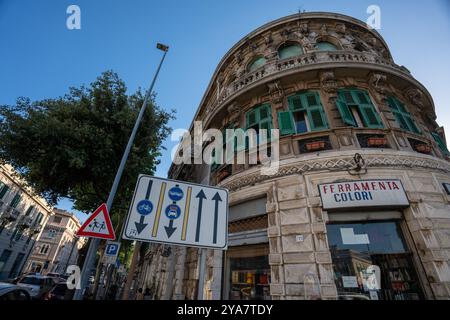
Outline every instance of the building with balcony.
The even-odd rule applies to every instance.
[[[246,163],[216,161],[212,164],[174,164],[170,169],[169,178],[223,187],[229,190],[228,249],[223,251],[207,249],[205,282],[199,283],[199,254],[201,249],[175,246],[166,255],[167,247],[152,244],[146,256],[147,266],[137,275],[142,287],[152,287],[156,299],[196,299],[199,285],[207,299],[344,299],[354,297],[383,300],[414,299],[450,299],[450,166],[443,128],[438,125],[432,96],[406,67],[397,65],[381,35],[361,21],[341,14],[312,12],[292,15],[268,23],[248,34],[228,51],[217,67],[193,120],[201,121],[204,129],[214,128],[223,131],[228,128],[254,129],[258,133],[265,129],[278,129],[279,137],[268,136],[275,143],[257,151],[270,155],[269,162],[278,160],[279,168],[270,174],[262,174],[263,160],[245,143],[236,143],[230,158],[234,160],[243,152]],[[218,145],[210,154],[218,154]],[[227,135],[225,141],[236,139]]]
[[[53,208],[49,206],[45,200],[38,196],[18,178],[12,167],[5,165],[0,165],[0,280],[17,277],[23,270],[26,262],[37,240],[40,236],[44,226],[51,215]]]
[[[46,274],[50,272],[64,274],[68,266],[77,264],[79,252],[86,242],[87,238],[75,236],[81,225],[77,217],[73,214],[64,210],[58,209],[54,209],[54,214],[45,226],[41,236],[34,249],[27,263],[26,270],[32,272],[38,272]]]

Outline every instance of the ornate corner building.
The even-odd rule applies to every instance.
[[[340,14],[316,12],[291,15],[268,23],[253,31],[232,47],[219,63],[193,121],[202,121],[204,128],[279,129],[279,170],[270,176],[261,174],[261,163],[252,164],[172,165],[169,178],[225,187],[230,191],[228,250],[207,250],[205,282],[200,284],[207,299],[369,299],[390,300],[450,298],[450,166],[443,128],[437,124],[433,100],[426,88],[414,78],[408,69],[395,63],[383,38],[360,21]],[[155,245],[146,253],[147,260],[140,269],[139,278],[142,287],[150,287],[157,299],[193,299],[197,298],[200,249]],[[245,149],[247,161],[253,156]]]

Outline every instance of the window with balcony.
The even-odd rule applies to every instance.
[[[48,237],[51,238],[55,238],[56,236],[56,232],[57,234],[56,230],[52,229],[51,228],[48,232]]]
[[[25,214],[27,216],[28,216],[33,212],[34,208],[35,207],[31,205],[31,207],[30,205]]]
[[[380,117],[366,90],[352,89],[343,89],[338,91],[338,99],[336,104],[344,123],[353,127],[376,128],[382,128],[384,127]]]
[[[5,184],[2,182],[0,182],[0,200],[4,198],[9,189],[9,187]]]
[[[266,59],[262,56],[258,56],[260,57],[257,57],[250,62],[247,68],[248,71],[250,72],[254,71],[259,68],[266,64]]]
[[[303,54],[304,53],[302,48],[300,45],[296,44],[287,44],[282,46],[278,49],[278,53],[279,59],[285,59],[298,56]]]
[[[444,141],[438,133],[434,132],[430,133],[437,144],[439,148],[445,156],[450,156],[450,152],[447,147]]]
[[[48,253],[48,252],[50,248],[51,247],[47,244],[43,244],[40,249],[39,253],[41,254],[45,254]]]
[[[57,224],[61,223],[62,219],[61,217],[55,216],[53,218],[53,223]]]
[[[422,133],[421,132],[410,113],[407,110],[404,104],[394,97],[390,96],[387,100],[387,102],[397,122],[402,129],[418,134]]]
[[[337,47],[333,44],[330,42],[325,41],[321,41],[317,43],[316,44],[316,48],[320,51],[336,51],[337,49]]]
[[[20,202],[22,198],[19,194],[16,194],[10,204],[11,207],[16,208]]]
[[[40,212],[39,212],[36,219],[36,223],[39,224],[41,223],[44,217],[44,215]]]
[[[328,128],[328,124],[324,110],[320,100],[319,94],[316,92],[305,92],[288,97],[288,107],[289,111],[284,111],[278,112],[278,120],[280,132],[280,135],[285,135],[305,133],[307,132],[324,130]]]

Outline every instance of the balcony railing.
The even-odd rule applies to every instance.
[[[21,221],[21,225],[22,225],[26,228],[32,227],[31,226],[33,223],[33,219],[30,217],[24,217]]]
[[[1,215],[0,219],[4,220],[13,221],[17,220],[17,219],[20,214],[19,210],[15,209],[14,207],[8,206],[7,207],[3,209],[3,213]]]
[[[406,68],[398,65],[391,61],[383,59],[375,54],[366,52],[346,51],[317,51],[295,57],[279,60],[270,61],[255,71],[245,74],[227,86],[222,88],[217,100],[212,103],[218,105],[234,94],[247,87],[251,84],[257,81],[275,73],[297,68],[300,68],[317,64],[317,65],[327,63],[359,63],[379,65],[392,68],[403,73],[410,74]]]

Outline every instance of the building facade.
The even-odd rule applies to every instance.
[[[1,164],[0,169],[0,281],[18,276],[24,269],[25,264],[30,254],[41,234],[44,226],[51,215],[53,209],[47,204],[45,200],[35,195],[16,175],[11,166]]]
[[[78,260],[79,250],[85,245],[86,238],[80,238],[75,235],[81,226],[80,222],[77,217],[73,214],[64,210],[54,209],[54,215],[45,226],[41,236],[34,249],[27,264],[27,270],[31,272],[38,272],[45,274],[51,272],[63,274],[65,273],[69,265],[76,265]]]
[[[156,299],[196,299],[199,285],[207,299],[373,299],[388,300],[411,299],[450,299],[450,162],[443,129],[437,124],[434,104],[429,92],[406,68],[395,63],[383,38],[360,21],[344,15],[331,13],[300,13],[273,21],[253,31],[232,47],[219,64],[196,113],[194,121],[201,121],[204,129],[280,129],[277,150],[270,146],[270,157],[279,156],[279,168],[271,174],[261,174],[262,158],[251,152],[247,145],[238,147],[232,157],[243,151],[247,162],[243,164],[232,163],[171,165],[170,178],[224,187],[230,191],[229,205],[228,250],[207,250],[205,282],[199,284],[199,249],[172,246],[168,255],[166,246],[152,245],[137,276],[142,286],[151,288]],[[257,159],[256,164],[249,164],[252,157]]]

